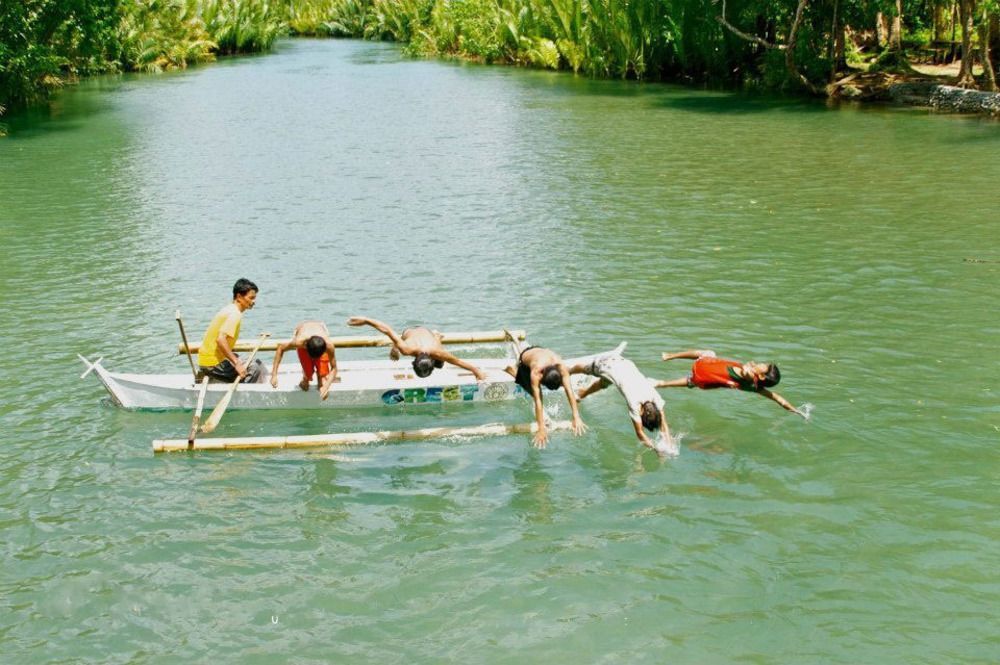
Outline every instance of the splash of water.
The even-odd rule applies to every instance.
[[[665,457],[678,457],[680,453],[680,443],[687,433],[677,433],[672,437],[662,435],[658,438],[655,445],[655,449],[658,454]]]
[[[799,411],[802,412],[803,416],[806,421],[811,421],[811,415],[815,407],[812,403],[804,403],[799,407]]]

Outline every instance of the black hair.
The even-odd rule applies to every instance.
[[[414,371],[418,377],[424,378],[430,375],[435,367],[435,362],[428,353],[418,353],[412,363]]]
[[[257,285],[251,281],[245,278],[239,278],[233,286],[233,295],[234,299],[238,295],[244,295],[251,291],[255,291],[259,292]]]
[[[558,365],[550,365],[543,370],[541,382],[548,390],[558,390],[562,385],[562,375]]]
[[[640,412],[642,425],[646,430],[655,431],[659,429],[661,425],[661,418],[660,411],[652,401],[646,401],[641,404]]]
[[[320,358],[327,351],[327,345],[325,340],[321,337],[317,335],[312,336],[306,341],[305,346],[307,353],[311,358],[316,359]]]
[[[780,382],[781,375],[777,365],[771,363],[767,365],[767,369],[759,384],[763,387],[770,387],[776,385]]]

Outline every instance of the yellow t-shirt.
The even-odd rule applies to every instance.
[[[217,340],[219,333],[224,333],[231,348],[235,345],[238,338],[243,313],[235,303],[231,303],[222,309],[215,315],[204,336],[198,354],[198,365],[204,367],[213,367],[227,358],[218,347]]]

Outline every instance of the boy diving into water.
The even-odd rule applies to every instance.
[[[712,350],[690,350],[679,353],[662,353],[662,360],[666,361],[676,359],[694,359],[690,375],[684,378],[657,382],[655,387],[685,387],[705,389],[728,388],[757,393],[772,400],[787,410],[807,419],[807,414],[796,408],[780,395],[767,389],[780,382],[780,372],[774,363],[742,362],[718,358]]]
[[[352,326],[369,325],[388,337],[393,343],[390,353],[391,360],[398,360],[400,355],[413,356],[412,366],[415,374],[422,378],[429,376],[435,368],[441,368],[445,362],[470,371],[478,381],[485,381],[486,375],[474,365],[458,358],[444,349],[441,340],[441,334],[425,327],[413,327],[405,329],[400,336],[388,325],[378,320],[356,316],[348,319],[347,323]]]
[[[545,448],[548,437],[541,394],[541,386],[553,391],[563,387],[572,411],[572,428],[575,435],[581,436],[587,429],[580,417],[576,397],[571,387],[569,371],[558,354],[548,349],[535,346],[521,346],[509,331],[504,331],[511,342],[517,359],[516,364],[506,368],[505,371],[514,377],[516,383],[530,395],[533,401],[537,427],[533,440],[534,448]]]
[[[622,356],[627,343],[623,342],[613,351],[592,356],[571,359],[569,369],[570,374],[587,374],[597,379],[577,394],[579,401],[613,384],[619,391],[626,402],[630,418],[639,441],[659,454],[677,456],[679,446],[671,439],[664,411],[664,401],[655,390],[655,382],[643,375],[636,365]],[[658,441],[654,443],[645,430],[656,434]]]

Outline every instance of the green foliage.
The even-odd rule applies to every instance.
[[[363,37],[367,35],[367,21],[371,4],[369,0],[338,0],[333,3],[332,12],[329,18],[323,25],[330,35],[336,37],[348,37],[352,36]]]
[[[787,70],[784,50],[768,49],[724,27],[718,19],[725,6],[725,20],[743,32],[780,47],[787,43],[798,0],[679,0],[0,0],[0,109],[44,100],[49,91],[80,75],[100,71],[129,70],[160,71],[212,59],[217,55],[268,50],[281,33],[400,41],[413,54],[445,54],[486,61],[582,72],[595,77],[676,78],[778,88],[802,86]],[[834,0],[810,0],[798,31],[794,58],[798,71],[820,86],[830,72],[829,50],[832,39]],[[836,0],[838,25],[850,24],[855,32],[874,29],[876,12],[894,13],[895,0]],[[931,39],[933,13],[942,0],[904,6],[905,45],[917,49]],[[1000,13],[1000,0],[981,0],[975,20],[980,23]],[[883,56],[873,67],[890,71],[908,70],[908,64],[896,54]],[[857,49],[848,41],[847,61],[858,62]]]
[[[506,52],[506,26],[503,20],[506,16],[495,0],[436,0],[429,14],[429,21],[424,31],[426,41],[431,44],[437,52],[456,54],[489,62],[501,59]],[[384,0],[389,3],[400,0]]]
[[[275,40],[282,32],[284,27],[279,9],[265,0],[205,0],[197,4],[201,5],[201,15],[206,29],[216,44],[218,52],[223,54],[246,53],[269,50]]]
[[[192,0],[158,0],[148,3],[136,3],[129,5],[118,26],[118,38],[119,46],[118,61],[124,69],[153,72],[186,67],[189,63],[210,60],[214,57],[215,42],[211,40],[199,13],[197,3]]]
[[[335,36],[330,23],[337,14],[340,3],[335,0],[287,0],[285,11],[285,23],[290,34],[308,36]]]
[[[0,106],[19,106],[44,100],[49,91],[80,75],[104,70],[110,67],[106,54],[113,46],[119,4],[113,0],[7,0],[0,3]]]

